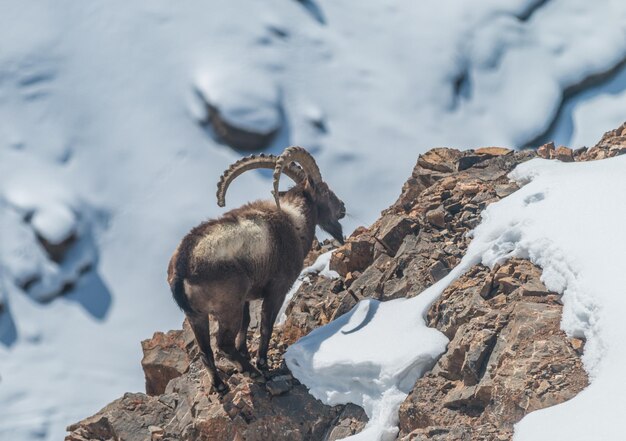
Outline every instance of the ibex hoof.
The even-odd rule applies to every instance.
[[[248,371],[243,373],[243,376],[248,378],[256,382],[264,382],[265,378],[264,378],[263,374],[255,369],[254,371]]]
[[[213,386],[215,390],[218,394],[223,395],[228,392],[228,388],[227,387],[224,383],[221,382]]]

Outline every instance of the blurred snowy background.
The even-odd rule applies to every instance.
[[[550,140],[573,147],[592,145],[605,132],[626,120],[626,3],[622,0],[478,0],[371,1],[288,0],[208,2],[0,0],[0,440],[61,440],[66,425],[91,414],[124,392],[143,390],[140,341],[156,331],[179,327],[183,316],[172,301],[165,280],[166,263],[178,241],[193,224],[222,212],[215,203],[215,187],[221,171],[243,154],[228,147],[208,120],[216,111],[235,126],[266,135],[263,151],[276,153],[292,143],[306,146],[315,154],[327,183],[344,199],[351,215],[345,223],[346,232],[371,221],[396,198],[419,153],[436,146],[467,148],[491,145],[523,147]],[[270,194],[268,175],[249,172],[232,187],[227,208]]]

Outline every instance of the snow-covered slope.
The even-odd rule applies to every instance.
[[[626,358],[623,342],[626,336],[622,315],[626,305],[624,290],[626,275],[617,269],[626,256],[625,205],[619,203],[626,192],[626,156],[601,161],[582,163],[566,163],[536,159],[518,166],[509,176],[526,186],[504,199],[489,206],[483,213],[483,222],[474,230],[472,243],[460,264],[445,278],[413,299],[402,299],[381,303],[365,299],[349,313],[326,326],[316,330],[289,348],[285,358],[295,375],[305,383],[316,397],[329,404],[352,402],[362,405],[370,417],[368,427],[353,439],[394,439],[397,420],[397,409],[414,382],[445,348],[447,338],[435,330],[425,326],[424,317],[430,304],[449,283],[478,262],[491,266],[513,257],[527,258],[543,268],[542,280],[549,289],[563,294],[564,312],[561,326],[569,336],[587,340],[583,359],[592,383],[587,389],[570,401],[532,413],[516,425],[515,440],[617,440],[623,438],[621,398],[625,392],[622,368]],[[588,419],[591,414],[594,420],[592,425]],[[388,342],[403,342],[399,346]]]
[[[179,326],[182,316],[170,299],[164,276],[166,263],[179,238],[196,222],[219,213],[212,196],[219,173],[239,155],[217,142],[198,123],[198,91],[226,83],[221,90],[250,91],[216,98],[249,124],[280,124],[280,131],[268,151],[275,152],[292,143],[308,146],[318,159],[324,176],[352,212],[345,229],[369,222],[394,198],[419,153],[435,145],[474,146],[488,144],[521,145],[545,131],[558,107],[563,90],[589,76],[609,70],[626,56],[626,5],[620,1],[551,0],[481,1],[429,1],[423,2],[271,1],[187,2],[183,5],[162,1],[0,1],[0,223],[0,301],[6,304],[0,319],[0,439],[59,439],[68,423],[93,412],[124,391],[143,389],[138,341],[156,330]],[[233,186],[229,206],[269,194],[268,176],[250,173]],[[55,242],[76,234],[78,241],[61,267],[40,245],[38,235]],[[279,113],[251,114],[265,98],[278,103]],[[75,286],[68,295],[42,303],[67,284]],[[19,287],[35,279],[27,293]]]

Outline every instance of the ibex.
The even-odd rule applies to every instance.
[[[259,369],[266,368],[268,347],[274,324],[286,294],[302,270],[304,258],[310,250],[317,225],[343,244],[342,226],[339,222],[345,215],[345,204],[334,194],[323,180],[314,158],[302,147],[289,147],[278,157],[271,155],[251,156],[235,162],[223,174],[218,184],[217,197],[219,206],[224,207],[226,191],[235,178],[246,171],[259,168],[273,169],[273,200],[256,201],[225,213],[221,218],[207,221],[192,229],[183,239],[171,258],[168,269],[168,281],[175,301],[184,312],[192,328],[213,387],[219,392],[227,390],[216,369],[209,336],[209,313],[218,321],[219,329],[217,337],[218,346],[240,371],[247,372],[253,377],[261,374],[251,364],[246,342],[247,332],[250,320],[249,300],[262,299],[261,334],[256,363]],[[281,173],[294,180],[297,184],[284,193],[278,190]]]

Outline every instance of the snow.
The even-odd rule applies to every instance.
[[[277,325],[283,324],[286,319],[286,310],[291,300],[303,283],[310,283],[310,275],[315,274],[325,278],[334,279],[339,277],[338,273],[329,269],[332,250],[321,254],[311,266],[304,268],[286,295],[278,314]]]
[[[445,335],[426,325],[425,317],[429,308],[448,285],[480,260],[479,254],[469,254],[445,277],[412,299],[399,299],[385,302],[369,299],[359,302],[351,311],[307,335],[288,348],[284,356],[286,363],[296,378],[308,387],[311,394],[326,404],[333,405],[351,402],[364,408],[369,420],[362,432],[346,439],[391,441],[397,436],[398,409],[418,379],[434,365],[449,341]]]
[[[74,213],[66,207],[57,205],[57,206],[48,207],[36,211],[32,219],[32,224],[35,231],[48,242],[54,245],[58,245],[71,238],[76,229],[76,219]]]
[[[280,105],[280,94],[277,85],[263,75],[250,82],[250,73],[238,69],[228,72],[221,72],[213,77],[204,73],[196,82],[196,89],[205,102],[218,109],[222,118],[238,128],[261,134],[268,134],[280,128],[282,119]],[[206,120],[206,116],[202,115],[199,119]]]
[[[561,326],[569,336],[587,339],[583,360],[591,381],[590,386],[573,399],[563,404],[531,413],[515,426],[515,440],[616,440],[622,437],[622,398],[626,391],[622,367],[626,361],[626,328],[623,324],[623,312],[626,308],[626,273],[614,269],[625,257],[626,231],[623,227],[626,217],[626,206],[618,203],[626,192],[626,156],[601,161],[581,163],[566,163],[536,159],[519,165],[509,177],[526,185],[508,197],[487,207],[466,254],[448,276],[412,299],[401,299],[382,303],[372,300],[361,301],[347,314],[303,338],[288,349],[285,358],[294,375],[308,387],[313,395],[327,404],[352,402],[363,406],[370,419],[363,433],[349,439],[393,440],[397,432],[397,410],[417,378],[433,365],[445,348],[447,341],[444,335],[425,326],[424,317],[430,305],[452,281],[479,262],[492,267],[512,257],[526,258],[542,267],[542,280],[549,290],[561,293],[564,306]],[[594,423],[589,425],[588,415],[593,415]],[[403,342],[394,346],[388,342]]]
[[[615,95],[610,95],[606,94],[595,97],[578,106],[573,115],[575,129],[573,135],[572,144],[579,146],[592,146],[598,140],[594,140],[595,135],[595,131],[599,128],[605,132],[618,127],[624,122],[624,109],[626,106],[626,91]]]
[[[5,232],[0,250],[0,259],[4,264],[3,276],[11,279],[12,284],[22,287],[29,296],[39,301],[47,301],[59,295],[66,286],[75,284],[83,272],[94,266],[97,260],[97,253],[93,237],[94,222],[92,209],[78,200],[71,192],[57,184],[31,177],[25,182],[19,176],[7,183],[6,200],[1,206],[0,221]],[[51,245],[59,245],[72,239],[73,244],[65,254],[62,261],[58,262],[46,253],[44,241]],[[81,211],[81,218],[77,218],[76,211]]]
[[[436,288],[416,298],[382,302],[370,299],[359,302],[352,310],[325,326],[315,330],[288,348],[284,359],[295,377],[308,387],[311,394],[325,403],[332,405],[351,402],[363,407],[370,419],[364,430],[352,439],[395,439],[397,422],[397,410],[417,379],[432,367],[449,342],[444,335],[426,326],[423,318],[424,312],[439,292]],[[390,344],[391,341],[401,341],[401,344]],[[399,337],[403,340],[389,340]]]
[[[183,316],[172,302],[165,280],[166,264],[179,239],[196,223],[220,213],[212,196],[219,174],[240,155],[213,140],[198,123],[206,110],[197,93],[219,102],[247,124],[268,127],[277,123],[276,105],[280,110],[280,130],[266,151],[275,154],[291,143],[306,146],[315,156],[330,187],[344,200],[351,215],[344,223],[345,232],[374,220],[395,198],[421,152],[438,145],[469,147],[499,144],[518,147],[545,131],[559,106],[564,90],[592,75],[610,70],[626,57],[626,4],[620,1],[552,0],[544,3],[533,0],[429,1],[355,2],[322,0],[303,2],[233,0],[210,6],[198,0],[176,5],[163,1],[0,1],[0,151],[0,250],[0,289],[7,309],[0,316],[0,439],[62,439],[66,425],[91,414],[126,391],[144,390],[139,341],[157,331],[179,327]],[[270,194],[269,173],[250,173],[241,176],[229,191],[229,208]],[[56,243],[74,233],[80,238],[60,265],[51,260],[36,238],[38,234]],[[19,287],[35,275],[42,281],[25,291]],[[66,296],[56,297],[59,288],[70,282],[75,286]],[[604,127],[588,129],[598,139]]]
[[[521,191],[488,211],[488,218],[476,231],[477,238],[502,229],[513,231],[519,238],[510,254],[528,257],[543,268],[543,281],[549,289],[563,293],[564,312],[561,325],[568,335],[587,338],[583,360],[591,381],[590,386],[568,402],[530,414],[515,426],[515,441],[567,439],[573,441],[594,439],[603,440],[617,440],[623,437],[623,407],[622,398],[626,392],[626,385],[623,379],[623,366],[626,361],[626,349],[623,344],[626,334],[623,317],[626,306],[626,274],[618,269],[625,256],[626,232],[623,227],[626,217],[626,206],[620,203],[626,193],[626,156],[601,161],[566,165],[561,163],[536,160],[518,167],[512,176],[517,180],[533,179]],[[544,199],[528,204],[527,197],[535,194],[544,194]],[[593,415],[593,424],[589,422],[589,415]],[[498,258],[495,252],[490,261]]]

